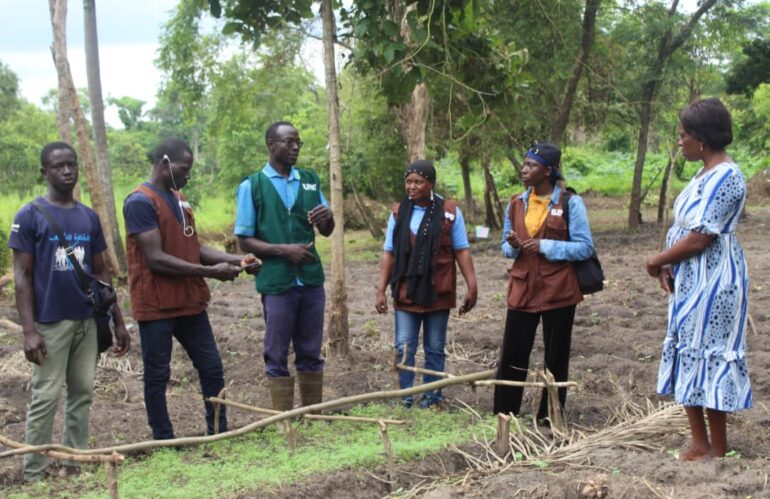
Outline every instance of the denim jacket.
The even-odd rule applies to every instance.
[[[540,240],[540,252],[548,261],[576,261],[588,259],[593,252],[593,243],[586,208],[581,198],[574,194],[569,197],[569,231],[570,241]],[[510,204],[506,207],[501,249],[504,257],[515,259],[520,251],[511,246],[506,240],[506,235],[511,231],[512,225],[509,218]],[[561,191],[560,186],[555,186],[548,207],[549,211],[553,204],[558,202]],[[529,188],[518,196],[527,208],[531,189]]]

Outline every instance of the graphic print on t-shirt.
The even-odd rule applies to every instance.
[[[84,261],[86,250],[83,245],[77,244],[77,242],[90,242],[91,236],[85,233],[78,233],[74,234],[64,234],[67,246],[71,247],[73,254],[82,268],[86,269],[89,267]],[[57,235],[53,235],[49,240],[51,244],[56,245],[53,268],[54,271],[68,271],[72,270],[72,266],[70,262],[65,249],[59,243]]]

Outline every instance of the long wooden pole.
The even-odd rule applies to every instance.
[[[366,417],[335,415],[304,414],[302,418],[310,420],[340,421],[357,422],[377,424],[383,423],[393,425],[405,425],[405,421],[388,419],[368,418]],[[223,399],[216,397],[210,397],[205,399],[211,403],[229,406],[255,413],[274,415],[283,412],[274,410],[245,404],[230,400]]]
[[[218,434],[198,437],[189,437],[166,440],[155,440],[95,449],[73,449],[68,447],[56,445],[46,445],[46,449],[81,456],[88,456],[101,455],[117,452],[125,454],[133,453],[150,449],[196,445],[224,440],[237,436],[241,436],[284,420],[297,418],[310,413],[315,413],[343,406],[378,400],[398,399],[407,396],[440,389],[457,384],[471,383],[488,378],[495,375],[496,369],[492,369],[441,380],[405,389],[381,391],[346,397],[313,405],[305,406],[271,416],[237,429]],[[11,441],[0,435],[0,444],[7,445],[5,441]],[[0,453],[0,458],[7,457],[8,452]]]

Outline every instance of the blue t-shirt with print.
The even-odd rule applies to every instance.
[[[30,203],[24,206],[15,216],[8,242],[9,247],[19,252],[32,254],[34,258],[33,276],[35,304],[35,321],[42,323],[47,323],[65,320],[83,320],[93,316],[93,310],[89,300],[83,292],[78,278],[58,240],[57,236],[44,217]],[[74,254],[81,266],[87,274],[92,274],[92,257],[101,253],[107,248],[98,215],[92,210],[78,202],[71,208],[62,208],[53,205],[42,198],[37,198],[37,202],[43,205],[59,224],[68,245],[73,248]]]

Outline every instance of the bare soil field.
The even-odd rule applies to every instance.
[[[589,482],[601,482],[611,497],[770,497],[769,481],[770,467],[770,354],[770,208],[752,206],[738,232],[748,259],[751,280],[750,309],[757,331],[748,330],[749,360],[755,407],[729,418],[728,436],[732,456],[705,463],[680,463],[672,454],[687,443],[686,436],[671,434],[657,451],[601,450],[584,466],[516,467],[504,473],[470,473],[461,483],[440,478],[464,476],[469,470],[466,460],[450,449],[416,462],[398,463],[400,489],[434,497],[580,497]],[[595,242],[607,279],[605,290],[589,297],[578,307],[573,337],[570,378],[579,384],[567,397],[566,423],[589,432],[602,430],[624,399],[659,401],[655,391],[659,355],[666,328],[667,297],[644,271],[644,257],[658,248],[661,227],[647,223],[637,234],[622,230],[622,200],[587,198]],[[347,264],[351,353],[350,359],[327,358],[325,400],[395,387],[391,366],[393,316],[376,314],[373,304],[377,262],[369,261]],[[250,279],[242,278],[233,283],[211,283],[212,297],[209,313],[225,366],[229,399],[269,408],[261,350],[264,329],[261,303]],[[493,241],[474,244],[473,255],[480,287],[478,306],[462,318],[454,311],[449,321],[447,371],[458,375],[495,367],[505,319],[506,262],[499,254],[498,245]],[[92,447],[150,439],[143,403],[139,338],[134,334],[132,350],[125,359],[99,368],[91,417]],[[0,329],[0,418],[4,435],[22,442],[31,370],[24,359],[19,335]],[[197,376],[183,350],[175,343],[168,397],[169,410],[178,436],[202,435],[205,429]],[[384,475],[383,470],[345,470],[284,488],[277,495],[288,497],[383,497],[391,492],[386,484],[372,475]],[[463,385],[445,389],[448,401],[444,410],[457,410],[461,400],[482,414],[492,411],[492,388],[472,389]],[[21,458],[0,460],[0,485],[11,485],[20,481]],[[18,320],[8,289],[0,299],[0,317]],[[241,427],[253,421],[253,416],[241,411],[229,412],[230,427]],[[531,414],[540,398],[539,389],[526,391],[523,411]],[[542,341],[538,336],[530,368],[542,369]],[[471,444],[466,452],[476,452]]]

